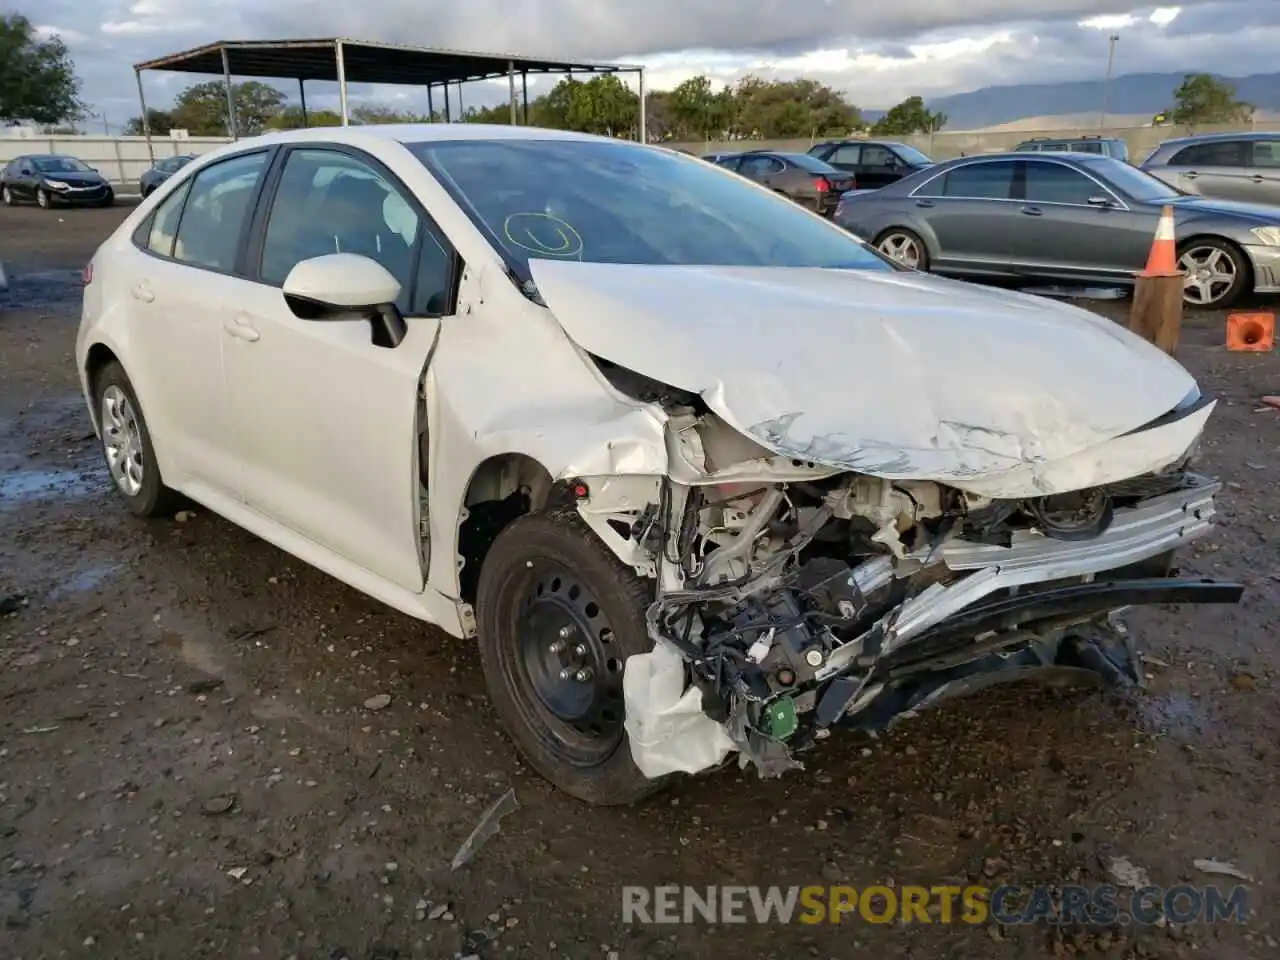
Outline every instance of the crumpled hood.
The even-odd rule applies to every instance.
[[[531,260],[532,276],[545,303],[571,339],[588,352],[677,388],[699,393],[716,415],[779,454],[892,479],[956,480],[998,474],[1077,454],[1161,417],[1195,391],[1195,382],[1179,363],[1110,320],[1062,303],[911,272],[858,270],[617,265]]]

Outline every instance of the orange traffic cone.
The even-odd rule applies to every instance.
[[[1182,272],[1178,269],[1173,206],[1165,205],[1162,210],[1145,270],[1138,276],[1147,277],[1169,277],[1180,276]]]
[[[1270,352],[1274,346],[1275,326],[1275,315],[1269,312],[1240,312],[1228,314],[1227,324],[1226,347],[1232,351],[1261,352]]]

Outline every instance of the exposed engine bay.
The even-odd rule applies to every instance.
[[[693,405],[681,406],[667,398],[670,477],[583,477],[578,486],[578,511],[626,563],[657,581],[656,598],[646,613],[655,652],[628,659],[625,678],[627,725],[636,764],[650,778],[714,766],[734,751],[768,776],[802,765],[795,757],[840,724],[880,729],[943,698],[1036,671],[1084,672],[1117,683],[1142,683],[1135,652],[1117,612],[1134,604],[1239,601],[1240,585],[1176,578],[1172,551],[1209,530],[1218,484],[1192,471],[1189,457],[1147,475],[1085,490],[1019,499],[988,499],[932,481],[893,481],[780,457]]]

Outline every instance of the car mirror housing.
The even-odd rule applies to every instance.
[[[371,324],[375,345],[395,348],[404,338],[408,327],[395,305],[402,286],[386,268],[371,258],[351,253],[337,253],[324,255],[300,261],[291,269],[284,282],[282,292],[291,311],[301,319],[313,321],[341,321],[364,320]]]

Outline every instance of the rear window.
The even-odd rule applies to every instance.
[[[1169,161],[1170,165],[1183,166],[1216,166],[1243,167],[1247,165],[1246,158],[1249,154],[1250,144],[1245,141],[1219,141],[1189,145],[1177,152]]]
[[[897,268],[843,229],[806,211],[794,202],[693,158],[624,141],[556,140],[478,140],[407,143],[502,254],[521,281],[530,282],[529,261],[538,258],[626,264],[808,267],[891,271]]]
[[[808,172],[820,175],[829,174],[839,174],[839,170],[828,163],[815,157],[805,154],[795,154],[785,153],[776,155],[788,162]]]

